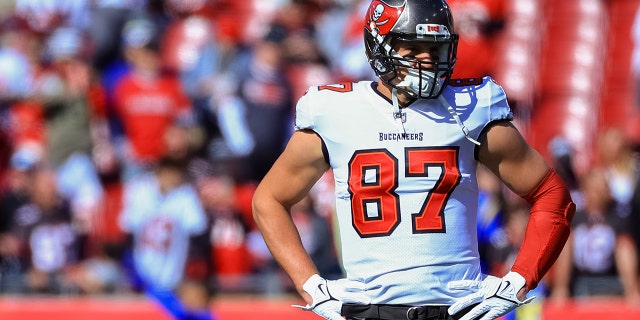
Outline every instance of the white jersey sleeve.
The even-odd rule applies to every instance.
[[[314,120],[310,105],[311,103],[309,97],[315,94],[308,93],[311,91],[316,91],[316,87],[310,87],[307,91],[298,101],[296,106],[295,119],[295,130],[308,129],[313,129],[314,125],[313,122]]]

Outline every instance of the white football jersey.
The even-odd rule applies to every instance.
[[[206,216],[197,193],[194,188],[187,184],[183,185],[164,194],[160,190],[158,182],[154,175],[147,175],[137,178],[128,183],[125,189],[123,210],[120,216],[120,225],[122,229],[134,235],[134,261],[137,273],[149,284],[164,289],[174,289],[183,278],[189,246],[189,240],[191,236],[204,232],[207,225]]]
[[[363,82],[312,87],[299,100],[296,109],[296,129],[311,129],[321,137],[326,147],[335,180],[336,206],[341,242],[343,263],[348,278],[365,284],[374,304],[449,305],[464,294],[447,290],[447,282],[463,279],[478,280],[481,276],[476,231],[477,191],[475,145],[468,139],[440,99],[421,99],[402,109],[402,116],[395,116],[392,102],[373,89],[375,82]],[[444,99],[452,105],[469,132],[470,137],[477,140],[483,129],[492,121],[514,119],[503,90],[490,77],[448,86],[443,93]]]

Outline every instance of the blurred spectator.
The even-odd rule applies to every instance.
[[[606,169],[606,174],[611,193],[616,204],[616,213],[625,218],[629,216],[630,212],[630,201],[637,182],[640,177],[640,163],[631,143],[626,137],[621,129],[613,127],[604,130],[598,141],[598,150],[602,166]]]
[[[324,51],[327,57],[332,71],[339,82],[364,80],[377,78],[376,77],[365,55],[361,54],[366,50],[362,39],[363,25],[363,19],[371,1],[368,0],[351,1],[349,6],[345,6],[346,14],[344,18],[341,15],[333,11],[329,11],[317,21],[319,47]],[[340,22],[340,19],[344,19],[344,22]]]
[[[291,0],[278,10],[269,28],[269,33],[278,38],[282,49],[282,55],[284,60],[289,63],[318,62],[324,63],[325,59],[315,40],[316,34],[314,20],[316,12],[312,2],[304,0]]]
[[[352,10],[352,8],[359,7],[363,7],[358,3],[365,3],[370,1],[350,1],[350,4],[342,3],[330,0],[322,10],[315,10],[314,28],[316,31],[315,39],[316,45],[326,59],[326,64],[337,64],[342,57],[346,48],[344,44],[345,35],[352,24],[351,17],[352,11],[359,11],[353,13],[354,19],[360,21],[364,17],[365,11]],[[363,26],[360,24],[359,30]]]
[[[514,202],[504,206],[504,242],[501,242],[496,245],[492,245],[489,251],[489,260],[491,264],[489,269],[491,274],[495,275],[504,274],[510,270],[514,262],[523,240],[529,216],[529,207],[521,202]]]
[[[520,200],[505,204],[503,221],[504,227],[504,241],[493,242],[489,251],[490,274],[497,275],[508,273],[511,268],[520,249],[525,236],[525,233],[530,213],[530,206]],[[506,315],[503,320],[521,319],[542,319],[542,308],[547,288],[547,281],[545,277],[532,292],[536,297],[534,301],[519,308]]]
[[[37,168],[42,159],[41,150],[23,146],[11,156],[10,167],[7,177],[6,187],[0,199],[0,292],[22,292],[25,288],[23,276],[30,264],[28,240],[30,231],[39,220],[37,209],[31,204]]]
[[[499,179],[489,170],[485,167],[481,165],[477,169],[477,177],[479,192],[479,199],[477,215],[477,222],[478,244],[481,260],[481,267],[486,274],[502,275],[506,273],[491,273],[492,269],[491,250],[497,248],[506,247],[506,243],[504,233],[504,214],[505,200],[502,188],[503,186]]]
[[[187,278],[185,273],[191,246],[191,239],[205,232],[206,218],[196,190],[186,182],[186,166],[184,161],[166,158],[161,158],[155,171],[141,176],[127,183],[124,195],[124,205],[120,220],[121,228],[130,234],[133,242],[126,259],[131,258],[131,265],[127,265],[132,276],[132,285],[134,289],[141,290],[155,299],[171,314],[180,319],[178,315],[186,312],[181,297],[174,296],[179,293],[178,289]]]
[[[37,0],[15,0],[16,5],[15,9],[17,15],[26,21],[31,29],[39,33],[45,34],[58,27],[70,27],[78,29],[82,29],[90,23],[88,12],[89,0],[74,0],[76,1],[60,0],[43,1]]]
[[[235,70],[228,70],[218,76],[215,93],[210,102],[215,118],[217,130],[213,131],[211,127],[209,129],[210,138],[207,146],[207,155],[211,161],[219,165],[225,165],[232,176],[237,180],[247,180],[247,158],[255,146],[255,142],[251,133],[248,127],[247,110],[246,106],[242,99],[238,96],[238,76],[243,73],[231,66]],[[244,52],[238,60],[244,60]]]
[[[247,248],[247,235],[249,231],[249,227],[242,214],[237,208],[235,192],[235,182],[230,175],[223,173],[212,173],[200,178],[198,184],[199,193],[210,222],[208,239],[211,247],[211,259],[212,271],[217,291],[231,292],[251,289],[252,284],[248,281],[252,271],[251,257]]]
[[[202,14],[210,18],[214,29],[218,59],[218,69],[210,83],[210,98],[205,106],[206,110],[200,114],[200,119],[205,127],[206,133],[206,143],[204,153],[210,160],[218,165],[225,165],[232,176],[236,179],[244,176],[246,155],[253,149],[254,142],[247,127],[246,109],[241,99],[238,95],[239,80],[247,71],[247,66],[251,60],[252,44],[245,36],[246,31],[251,25],[250,21],[255,21],[252,1],[239,1],[219,0],[213,5],[204,7]]]
[[[580,209],[582,205],[582,195],[579,189],[579,185],[578,176],[574,169],[573,157],[575,152],[569,141],[560,136],[556,136],[549,142],[548,147],[549,152],[552,158],[552,166],[564,181],[570,191],[572,198],[578,209]]]
[[[261,233],[255,228],[253,229],[251,229],[247,237],[247,247],[251,255],[253,263],[253,268],[252,272],[259,280],[257,292],[263,293],[267,295],[279,295],[286,291],[288,286],[293,284],[281,270],[265,243]]]
[[[10,46],[6,37],[11,37],[12,35],[4,33],[3,38],[3,42],[0,48],[0,94],[3,104],[12,100],[26,97],[31,92],[33,69],[25,54]],[[1,106],[6,108],[6,105]]]
[[[57,189],[56,175],[53,171],[45,169],[35,171],[32,193],[31,191],[29,203],[22,207],[26,212],[18,213],[30,215],[33,222],[28,228],[28,249],[30,253],[30,263],[25,280],[27,291],[34,293],[75,293],[76,289],[67,279],[67,272],[81,257],[80,251],[81,247],[77,233],[72,223],[72,216],[68,201],[61,196]]]
[[[44,125],[44,113],[42,109],[41,104],[33,99],[22,99],[12,101],[7,107],[3,120],[6,125],[6,134],[10,141],[8,147],[17,150],[24,146],[31,146],[40,149],[44,149],[46,132]]]
[[[119,160],[114,146],[111,141],[110,130],[108,125],[102,125],[98,131],[94,125],[92,132],[92,136],[100,136],[100,138],[94,138],[94,141],[102,141],[96,143],[93,148],[92,159],[97,169],[99,180],[103,188],[103,194],[92,233],[92,237],[89,250],[97,252],[99,256],[105,255],[104,246],[116,246],[123,243],[125,237],[117,222],[122,206],[122,196],[123,188],[121,178],[121,164]],[[107,119],[106,101],[103,101],[102,109],[98,111],[103,119]]]
[[[6,133],[0,127],[0,193],[5,190],[5,177],[8,171],[9,165],[9,160],[11,152],[11,144],[9,139]]]
[[[186,127],[182,126],[171,126],[166,129],[164,135],[160,138],[163,142],[164,148],[163,156],[187,162],[188,166],[190,161],[196,157],[195,152],[193,131]]]
[[[32,41],[28,37],[22,42],[15,41],[21,33],[12,30],[3,32],[0,36],[0,143],[0,178],[2,178],[9,164],[9,159],[13,150],[16,150],[22,146],[31,145],[41,148],[44,142],[43,115],[40,105],[28,98],[31,92],[34,68],[31,64],[28,56],[20,50],[23,43]]]
[[[193,187],[185,182],[185,174],[186,168],[184,162],[162,157],[154,173],[149,173],[127,183],[124,196],[124,205],[120,220],[121,228],[133,236],[133,250],[135,266],[143,281],[153,286],[168,289],[175,289],[177,285],[182,279],[188,251],[189,238],[194,235],[201,234],[205,229],[205,217],[201,203]]]
[[[631,211],[629,221],[629,225],[632,226],[632,233],[636,246],[636,248],[640,248],[640,179],[638,179],[635,186],[634,190],[634,194],[632,196],[630,203],[630,207]],[[639,256],[638,262],[640,265],[640,254]]]
[[[216,42],[219,50],[220,58],[220,66],[223,70],[229,65],[230,61],[234,60],[238,52],[242,51],[253,43],[255,39],[259,37],[265,28],[260,25],[269,22],[270,15],[257,13],[262,8],[273,6],[273,2],[254,0],[241,1],[227,0],[208,1],[200,13],[210,19],[214,27]]]
[[[32,92],[34,71],[31,57],[25,48],[30,46],[35,41],[33,37],[29,37],[26,32],[14,30],[4,30],[0,37],[0,130],[7,134],[12,141],[13,147],[28,141],[32,142],[41,143],[43,139],[41,120],[41,113],[38,107],[30,108],[31,104],[26,102]],[[18,110],[14,110],[17,104],[23,104]]]
[[[269,27],[266,37],[278,42],[282,48],[281,52],[282,58],[282,67],[291,86],[291,100],[295,101],[306,92],[309,87],[313,85],[334,83],[328,67],[328,61],[318,42],[318,33],[316,29],[316,22],[322,16],[321,11],[323,5],[315,1],[294,0],[287,3],[277,11],[275,16]]]
[[[166,151],[163,138],[169,128],[173,126],[194,127],[194,121],[190,101],[183,91],[179,82],[175,77],[162,73],[162,69],[160,57],[160,34],[155,25],[149,20],[137,19],[128,22],[123,31],[123,40],[125,47],[125,56],[131,68],[129,73],[118,81],[115,91],[114,103],[119,118],[122,122],[124,130],[124,141],[117,148],[123,168],[123,179],[128,180],[137,174],[146,170],[162,156]]]
[[[228,157],[234,159],[232,173],[237,181],[242,183],[261,180],[278,156],[292,130],[292,86],[288,80],[284,66],[282,49],[283,34],[278,32],[269,32],[265,37],[254,44],[248,56],[242,55],[238,57],[237,63],[232,63],[233,68],[226,71],[216,91],[215,105],[219,126],[223,140],[213,146],[211,153],[212,158]]]
[[[91,2],[89,15],[91,23],[88,24],[87,31],[93,46],[92,65],[98,72],[102,72],[110,65],[111,65],[119,59],[121,54],[121,38],[122,30],[125,24],[135,12],[143,11],[144,0],[96,0]]]
[[[332,230],[326,218],[319,215],[312,197],[307,196],[292,207],[292,214],[293,220],[300,234],[303,245],[306,250],[317,267],[320,275],[326,279],[335,279],[342,278],[343,274],[337,259],[335,248],[333,241]]]
[[[163,66],[169,70],[179,75],[184,92],[193,100],[207,99],[211,94],[212,85],[215,75],[220,70],[220,59],[215,36],[215,31],[212,23],[205,16],[198,14],[198,10],[204,5],[204,1],[184,1],[170,0],[165,4],[172,15],[172,19],[163,35],[162,44],[162,56]],[[194,3],[190,6],[185,8],[188,3]]]
[[[458,45],[456,67],[452,78],[467,78],[482,77],[488,75],[493,75],[495,60],[494,62],[496,44],[500,33],[503,29],[505,20],[505,0],[449,0],[455,23],[455,31],[461,36]]]
[[[311,196],[307,196],[292,208],[292,215],[305,249],[317,264],[319,272],[330,279],[341,278],[342,270],[337,258],[338,253],[333,239],[332,228],[327,218],[320,215]],[[258,229],[252,229],[248,237],[248,247],[255,261],[255,274],[263,279],[265,294],[276,294],[293,290],[292,283],[278,266],[265,243]]]
[[[91,98],[91,87],[95,85],[93,72],[83,53],[86,43],[84,36],[78,30],[70,28],[58,28],[52,32],[45,43],[43,58],[43,67],[35,81],[34,95],[42,106],[44,117],[46,149],[46,160],[58,173],[58,187],[61,193],[71,201],[74,220],[81,232],[90,233],[103,193],[96,168],[92,160],[91,155],[94,145],[107,142],[95,141],[93,131],[106,124],[102,118],[96,117]]]
[[[123,200],[124,186],[121,181],[119,168],[112,154],[107,156],[98,156],[102,162],[110,162],[110,164],[103,163],[100,174],[100,180],[103,186],[104,194],[96,220],[95,226],[92,231],[91,238],[88,244],[89,255],[89,259],[94,258],[98,262],[111,263],[111,259],[120,260],[121,252],[126,244],[127,236],[125,232],[121,228],[118,221],[123,207]],[[111,287],[109,283],[105,283],[104,289],[116,291],[117,287]]]
[[[624,296],[628,302],[634,305],[640,305],[640,288],[638,284],[638,272],[637,249],[630,235],[629,222],[615,213],[614,201],[612,197],[607,177],[607,170],[603,168],[592,168],[582,179],[581,187],[584,197],[584,205],[582,210],[577,211],[572,223],[572,232],[569,240],[555,266],[555,273],[551,295],[552,299],[557,302],[564,302],[570,297],[619,296]]]
[[[67,271],[67,281],[75,287],[81,294],[108,294],[128,292],[126,276],[120,264],[122,256],[120,247],[109,243],[104,243],[99,253],[82,260]]]
[[[220,135],[215,113],[210,106],[210,100],[214,92],[217,76],[221,69],[221,54],[213,22],[203,12],[207,3],[203,0],[194,0],[184,1],[171,0],[164,3],[172,18],[162,38],[162,56],[163,66],[171,72],[176,73],[180,80],[184,92],[189,97],[194,110],[196,120],[202,130],[197,132],[201,140],[198,144],[198,153],[206,153],[206,142],[212,138]]]
[[[259,181],[269,169],[285,146],[286,140],[291,133],[292,127],[292,88],[283,68],[283,58],[282,35],[275,32],[269,34],[255,44],[252,53],[252,58],[245,73],[240,76],[238,94],[246,109],[246,119],[248,128],[255,145],[248,157],[248,163],[245,169],[248,174],[248,179],[252,181]]]
[[[82,256],[80,239],[77,230],[72,223],[72,216],[69,203],[58,191],[56,173],[44,166],[42,150],[32,147],[22,146],[11,156],[11,169],[8,179],[8,189],[3,193],[0,204],[0,291],[18,293],[73,293],[77,290],[69,280],[67,272]]]

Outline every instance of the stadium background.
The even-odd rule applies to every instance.
[[[596,161],[596,140],[606,127],[621,127],[629,140],[640,143],[640,108],[637,101],[637,80],[634,72],[635,56],[634,25],[640,1],[636,0],[504,0],[505,28],[491,49],[496,62],[492,75],[505,89],[513,101],[518,123],[530,142],[548,158],[553,156],[548,144],[554,137],[563,136],[575,150],[574,163],[577,172],[586,172]],[[0,298],[0,319],[66,319],[169,319],[158,306],[143,297],[14,296],[3,294]],[[315,319],[314,315],[289,307],[293,303],[301,302],[292,294],[252,296],[221,293],[213,298],[211,310],[221,319]],[[559,306],[544,302],[540,307],[544,319],[601,319],[607,317],[622,319],[640,319],[640,311],[629,307],[620,299],[593,299],[586,301],[575,301]],[[215,14],[223,30],[236,37],[253,39],[260,30],[259,24],[269,20],[270,7],[284,6],[285,1],[275,1],[271,6],[264,0],[246,0],[232,12],[219,11]],[[296,94],[300,94],[305,86],[326,79],[327,75],[312,68],[302,68],[294,71],[292,77],[298,84]],[[13,1],[3,1],[2,10],[12,10]],[[233,1],[213,1],[209,2],[220,4]],[[228,4],[222,8],[235,8]]]

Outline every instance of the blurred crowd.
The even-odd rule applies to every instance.
[[[0,294],[108,294],[143,291],[148,284],[173,290],[203,285],[208,293],[292,293],[291,285],[272,259],[251,218],[252,190],[281,152],[293,128],[293,107],[309,85],[375,79],[367,62],[362,41],[362,19],[369,0],[87,0],[65,1],[11,0],[0,5]],[[637,247],[640,242],[640,177],[636,146],[614,127],[602,135],[593,168],[586,173],[574,171],[572,145],[559,136],[548,145],[555,166],[570,187],[578,208],[569,245],[543,284],[543,294],[559,302],[581,296],[618,295],[640,305],[640,294]],[[502,186],[488,170],[479,167],[480,206],[478,228],[481,257],[486,273],[501,275],[509,269],[523,239],[529,208]],[[504,0],[450,0],[461,39],[455,77],[476,77],[495,73],[495,48],[507,23]],[[333,234],[333,179],[328,172],[307,198],[294,207],[293,214],[303,242],[325,278],[342,277]]]

